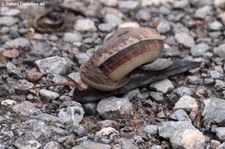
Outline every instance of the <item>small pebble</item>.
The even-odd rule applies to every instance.
[[[157,31],[159,31],[159,33],[165,33],[169,31],[170,31],[171,27],[169,22],[167,21],[160,21],[159,25],[157,27]]]
[[[104,18],[105,22],[110,24],[114,27],[115,27],[121,24],[122,23],[122,19],[118,16],[113,14],[106,14]]]
[[[209,24],[209,28],[212,30],[220,30],[224,27],[223,26],[219,21],[215,21]]]
[[[0,25],[11,26],[17,23],[18,21],[18,19],[14,17],[8,16],[2,16],[4,17],[0,17]]]
[[[220,46],[214,48],[213,50],[214,54],[224,59],[225,59],[225,44],[221,44]]]
[[[177,110],[170,115],[170,118],[174,120],[181,121],[190,121],[190,119],[186,112],[182,109],[179,109]]]
[[[192,56],[196,57],[201,56],[206,53],[209,49],[209,46],[208,45],[204,43],[199,43],[201,44],[198,44],[191,48],[191,52]]]
[[[169,79],[164,79],[166,80],[159,81],[151,84],[150,87],[151,88],[153,88],[160,92],[165,93],[167,93],[173,90],[174,89],[174,85],[172,83]]]
[[[194,47],[195,43],[193,38],[187,33],[185,32],[180,32],[182,33],[177,33],[176,32],[175,37],[177,41],[177,42],[185,46],[190,48]]]
[[[129,0],[127,1],[119,1],[119,9],[123,12],[128,12],[136,9],[139,5],[139,1]]]
[[[121,98],[111,97],[109,98],[103,99],[99,102],[97,106],[97,110],[101,117],[103,117],[105,119],[111,119],[126,118],[130,118],[133,113],[133,107],[131,103],[129,102],[128,98]]]
[[[47,101],[51,101],[54,100],[60,96],[58,93],[44,89],[41,89],[39,92],[42,99]]]
[[[96,132],[94,140],[99,141],[97,142],[108,143],[112,143],[114,140],[119,138],[119,132],[115,129],[111,127],[105,127],[107,128],[102,128],[100,131]]]
[[[66,34],[65,32],[63,39],[64,37],[64,41],[69,43],[80,42],[82,41],[82,36],[78,33],[77,32],[73,33],[67,32]]]
[[[96,31],[96,27],[94,21],[93,21],[89,19],[80,19],[76,21],[74,28],[78,31],[82,31],[83,32],[87,31],[88,33],[88,31],[91,32]]]
[[[174,108],[175,109],[182,109],[186,111],[190,111],[196,109],[198,109],[198,106],[196,101],[195,98],[191,97],[192,96],[184,95],[186,96],[182,96],[175,105]]]
[[[199,19],[203,19],[208,15],[211,13],[212,9],[212,7],[210,6],[206,5],[204,6],[199,8],[195,11],[194,16],[194,17]]]
[[[43,59],[42,59],[35,61],[35,63],[38,67],[41,72],[41,73],[45,74],[49,73],[54,74],[64,74],[71,68],[73,64],[72,61],[58,56],[52,56],[54,57],[50,57]]]

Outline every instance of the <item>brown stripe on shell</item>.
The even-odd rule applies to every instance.
[[[99,69],[103,71],[106,76],[107,76],[121,65],[132,59],[137,56],[148,52],[151,51],[162,51],[163,49],[164,43],[163,45],[163,40],[156,39],[153,39],[149,40],[144,40],[129,46],[125,48],[106,60],[106,61],[99,66]]]
[[[91,61],[92,65],[98,67],[114,55],[115,55],[122,50],[132,45],[140,42],[144,40],[152,40],[154,39],[163,40],[160,34],[158,33],[154,30],[147,28],[142,27],[140,28],[129,28],[119,29],[112,34],[99,49],[95,52],[94,53],[91,59]]]

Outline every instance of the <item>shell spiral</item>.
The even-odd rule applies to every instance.
[[[129,73],[136,68],[148,62],[152,62],[158,58],[161,54],[163,50],[164,46],[162,37],[159,33],[152,29],[148,28],[141,27],[139,28],[122,28],[117,30],[109,37],[105,41],[102,46],[97,49],[87,63],[83,64],[80,69],[80,73],[82,80],[86,83],[91,87],[96,89],[105,91],[109,91],[117,89],[121,87],[129,81]]]

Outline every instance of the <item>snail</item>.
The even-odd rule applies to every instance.
[[[98,48],[93,54],[87,62],[81,65],[80,70],[80,74],[82,81],[91,87],[98,90],[107,91],[112,91],[122,87],[129,81],[129,74],[136,68],[146,63],[152,62],[159,58],[163,50],[164,46],[163,38],[159,33],[152,29],[143,27],[138,28],[120,28],[116,31],[104,41],[103,45]]]
[[[65,77],[71,81],[46,85],[42,86],[32,87],[27,90],[44,87],[63,85],[67,85],[76,87],[80,91],[88,90],[89,87],[102,91],[111,91],[116,90],[122,87],[128,83],[130,79],[130,73],[135,69],[140,66],[142,66],[141,69],[146,70],[146,67],[149,67],[149,64],[145,66],[141,65],[152,62],[159,58],[163,50],[164,46],[163,38],[159,33],[152,29],[143,27],[138,28],[120,28],[118,29],[104,41],[103,45],[98,48],[93,54],[87,62],[81,65],[79,73],[82,81],[79,83],[65,75]],[[157,67],[152,70],[160,70],[160,67],[164,69],[173,64],[164,60],[159,62],[150,64],[150,67]]]
[[[73,99],[79,102],[83,103],[92,102],[111,96],[120,95],[124,94],[133,89],[176,75],[187,71],[187,70],[195,68],[200,66],[201,62],[190,61],[186,60],[175,60],[165,59],[159,58],[163,50],[164,46],[163,39],[159,33],[152,29],[148,28],[141,27],[139,28],[123,28],[116,30],[113,34],[106,38],[102,46],[97,49],[86,63],[82,64],[80,68],[80,73],[81,79],[79,83],[67,76],[64,76],[71,81],[67,82],[64,82],[40,86],[33,87],[26,89],[19,89],[19,91],[26,91],[37,88],[62,85],[67,85],[76,87],[73,93]]]

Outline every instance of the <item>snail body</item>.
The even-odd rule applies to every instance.
[[[139,28],[121,28],[114,32],[111,36],[106,39],[102,46],[97,49],[90,58],[89,61],[84,64],[80,66],[80,75],[82,80],[91,87],[100,90],[107,91],[111,91],[119,88],[126,84],[129,80],[129,73],[136,68],[146,63],[155,61],[161,54],[163,50],[164,45],[163,40],[160,34],[154,30],[147,28],[141,27]]]

